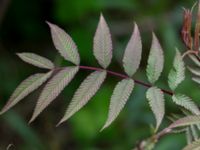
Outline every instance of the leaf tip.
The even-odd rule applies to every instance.
[[[106,124],[100,129],[99,133],[100,132],[101,132],[106,128],[109,126]]]
[[[56,127],[60,126],[65,120],[66,119],[61,119],[56,125]]]
[[[47,25],[48,24],[50,26],[53,24],[48,21],[45,21]]]
[[[28,123],[30,125],[34,120],[31,118]]]

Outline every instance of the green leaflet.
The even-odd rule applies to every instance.
[[[163,69],[164,61],[163,51],[157,38],[154,33],[153,35],[152,45],[151,47],[147,65],[146,72],[149,82],[153,84],[158,80],[159,76],[160,76]]]
[[[164,101],[165,103],[163,92],[159,89],[156,87],[152,87],[150,88],[149,88],[146,94],[147,99],[152,110],[155,116],[156,120],[156,130],[158,129],[163,119],[165,112],[165,106]]]
[[[133,76],[133,75],[137,70],[139,66],[141,59],[142,48],[142,44],[139,30],[137,24],[135,24],[134,32],[132,34],[131,38],[128,43],[126,48],[125,51],[123,59],[123,66],[125,71],[130,77]]]
[[[198,141],[195,141],[183,148],[183,150],[199,150],[200,148],[200,139],[196,140]]]
[[[50,72],[46,73],[40,73],[32,75],[26,79],[22,82],[21,83],[16,89],[10,98],[7,103],[3,108],[0,113],[1,114],[2,114],[12,107],[20,101],[29,94],[38,88],[51,76],[52,72],[51,70]]]
[[[101,130],[105,129],[107,127],[114,121],[121,111],[126,103],[129,97],[132,92],[134,85],[134,81],[131,79],[124,79],[118,83],[115,88],[111,97],[110,105],[109,108],[109,112],[106,123],[105,124]]]
[[[32,117],[29,123],[33,121],[50,103],[58,96],[61,92],[70,82],[74,77],[77,72],[78,72],[79,68],[77,67],[66,67],[66,68],[58,72],[45,86],[39,98],[36,106]]]
[[[35,66],[46,69],[52,69],[54,68],[54,64],[49,60],[48,59],[33,53],[29,53],[25,52],[23,53],[18,53],[17,55],[24,61]]]
[[[173,66],[173,67],[170,71],[168,78],[168,82],[169,86],[172,90],[175,90],[180,83],[185,79],[185,70],[184,63],[181,56],[180,52],[177,49],[176,51],[176,55],[174,59]]]
[[[93,49],[94,55],[98,62],[103,68],[107,68],[111,62],[112,56],[112,43],[110,31],[108,26],[102,14],[101,14],[99,22],[94,38]]]
[[[75,93],[72,99],[64,116],[58,124],[58,125],[65,121],[69,118],[86,104],[95,94],[99,89],[106,77],[106,71],[96,71],[92,73],[82,82],[80,86]]]
[[[172,96],[172,98],[173,102],[174,102],[178,105],[179,105],[183,107],[191,112],[196,115],[200,115],[200,112],[197,105],[193,102],[191,98],[187,97],[186,95],[180,94],[176,94]]]
[[[77,65],[81,64],[80,63],[80,59],[77,47],[73,40],[72,39],[64,30],[58,27],[58,26],[51,23],[47,22],[51,30],[52,39],[54,44],[56,48],[63,57],[67,60]]]

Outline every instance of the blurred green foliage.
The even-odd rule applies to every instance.
[[[0,5],[1,20],[0,30],[0,106],[3,106],[15,88],[21,81],[32,73],[42,71],[21,62],[15,55],[16,52],[29,51],[43,55],[53,60],[57,64],[66,65],[53,46],[48,27],[45,23],[45,20],[55,23],[66,30],[71,35],[78,46],[82,60],[82,64],[96,66],[98,65],[92,54],[92,45],[93,37],[100,13],[103,13],[111,29],[114,46],[114,55],[113,62],[110,69],[120,72],[124,72],[119,66],[125,46],[131,34],[133,26],[133,21],[137,22],[142,33],[143,45],[143,57],[140,71],[135,76],[135,78],[146,81],[145,73],[144,71],[151,41],[151,31],[155,31],[160,40],[164,50],[165,56],[165,69],[162,75],[162,79],[158,84],[162,87],[168,89],[166,82],[167,75],[172,64],[172,60],[175,53],[175,47],[178,47],[183,53],[184,49],[180,39],[180,31],[182,20],[182,7],[191,7],[196,0],[189,1],[185,0],[181,1],[167,0],[82,0],[1,0]],[[29,125],[28,120],[30,117],[39,93],[38,91],[26,98],[11,111],[0,117],[0,149],[5,149],[10,144],[14,144],[14,149],[21,150],[65,150],[70,149],[81,150],[124,150],[133,148],[137,141],[150,136],[150,124],[154,124],[155,120],[146,100],[144,95],[146,88],[137,85],[128,103],[125,108],[114,123],[109,128],[102,132],[99,132],[107,116],[109,101],[113,88],[119,79],[112,77],[108,78],[102,88],[92,100],[85,107],[62,126],[55,128],[55,125],[63,114],[75,90],[87,74],[80,72],[75,81],[71,83],[57,99],[33,124]],[[163,138],[156,147],[156,150],[181,149],[186,142],[184,137],[181,133],[180,135],[169,135]],[[194,98],[194,99],[199,104],[199,88],[188,78],[179,90]],[[176,113],[180,113],[177,107],[172,103],[170,98],[166,96],[167,114]],[[166,118],[163,127],[169,123]],[[7,5],[3,4],[8,1]],[[4,7],[5,11],[1,11]]]

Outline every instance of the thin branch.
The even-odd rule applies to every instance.
[[[122,78],[131,78],[129,76],[116,72],[112,71],[106,70],[108,74]],[[105,69],[103,69],[94,67],[86,66],[79,66],[80,69],[89,70],[97,71],[101,71]],[[135,82],[136,83],[138,84],[149,88],[149,87],[153,87],[152,86],[151,84],[148,84],[144,82],[139,80],[133,79]],[[164,90],[166,89],[161,89],[163,92],[171,96],[173,95],[173,92],[172,91]]]

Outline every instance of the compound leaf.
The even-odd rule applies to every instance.
[[[155,116],[157,124],[156,122],[156,130],[158,129],[161,123],[165,113],[164,98],[163,92],[159,89],[156,87],[152,87],[150,88],[149,88],[146,94],[147,99],[152,110]]]
[[[128,43],[126,48],[125,51],[123,59],[123,65],[126,73],[131,77],[135,73],[139,66],[141,60],[142,46],[140,34],[137,24],[135,24],[134,32],[132,34],[131,38]]]
[[[32,117],[29,123],[30,123],[46,108],[61,92],[69,83],[73,78],[78,71],[78,67],[68,67],[58,72],[45,86],[39,98],[36,106]]]
[[[147,75],[149,82],[153,83],[152,84],[156,82],[158,79],[163,69],[164,61],[163,51],[157,38],[154,33],[153,36],[152,45],[151,47],[149,56],[148,60],[147,69],[146,68]]]
[[[126,103],[129,97],[132,92],[134,85],[134,81],[131,79],[124,79],[118,83],[115,88],[111,97],[111,101],[110,104],[108,117],[106,122],[102,129],[102,130],[107,127],[114,121],[121,111]]]
[[[38,88],[51,76],[52,72],[51,70],[50,72],[46,73],[40,73],[32,75],[26,79],[22,82],[21,83],[16,89],[10,98],[7,103],[3,108],[0,113],[1,114],[2,114],[12,107],[20,101],[29,94]]]
[[[172,90],[175,90],[180,83],[184,80],[185,76],[185,70],[184,63],[181,56],[180,52],[177,49],[176,51],[176,55],[174,59],[173,66],[173,67],[170,71],[168,78],[168,82],[169,86]]]
[[[67,60],[77,65],[81,64],[80,63],[80,59],[77,47],[76,45],[70,36],[62,29],[57,26],[57,25],[47,22],[51,30],[52,39],[54,44],[56,48],[63,57]]]
[[[112,44],[111,35],[107,24],[102,14],[100,17],[99,23],[94,37],[94,42],[93,49],[94,55],[98,62],[103,68],[107,68],[111,61],[112,57]]]
[[[26,52],[22,53],[18,53],[17,55],[24,61],[35,66],[42,68],[48,69],[52,69],[54,68],[54,64],[49,60],[48,59],[33,53],[29,53]]]
[[[96,71],[92,73],[81,83],[81,85],[80,86],[75,93],[72,99],[64,116],[58,124],[58,125],[70,118],[70,117],[85,105],[95,94],[99,89],[106,77],[106,71]]]
[[[200,112],[197,105],[192,101],[192,99],[185,95],[181,94],[176,94],[172,96],[172,98],[173,102],[174,102],[178,105],[182,106],[183,107],[191,112],[196,115],[200,115]]]

